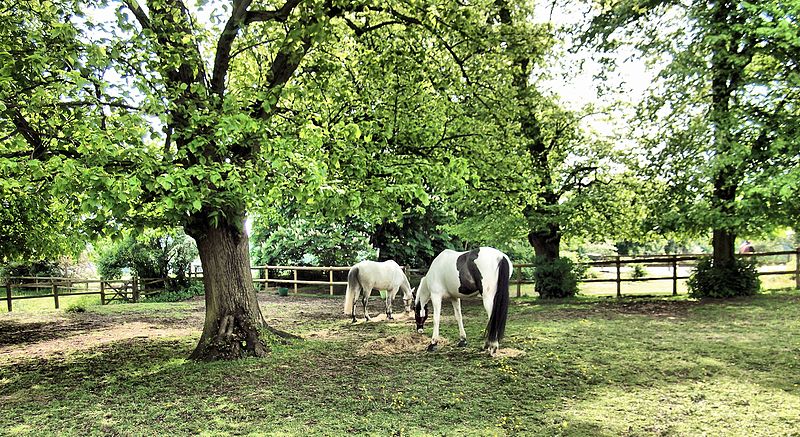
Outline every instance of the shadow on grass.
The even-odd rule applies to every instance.
[[[5,346],[29,344],[61,338],[69,337],[79,333],[97,329],[102,329],[112,325],[111,321],[81,320],[61,320],[50,322],[21,322],[13,320],[0,320],[0,347]]]
[[[479,301],[464,302],[465,321],[470,348],[448,347],[437,353],[414,352],[389,355],[356,355],[366,341],[410,332],[411,326],[380,323],[349,326],[333,316],[326,319],[352,336],[292,342],[286,346],[275,346],[269,357],[231,362],[197,363],[186,360],[197,340],[191,337],[168,339],[128,339],[65,355],[31,360],[0,367],[0,399],[7,413],[0,417],[1,428],[24,434],[194,434],[204,432],[238,434],[275,432],[289,434],[476,434],[581,435],[656,434],[685,418],[680,416],[655,417],[663,406],[675,401],[688,411],[701,405],[722,409],[738,385],[729,383],[724,394],[714,392],[714,381],[742,381],[751,392],[758,411],[768,411],[782,397],[768,397],[761,392],[792,391],[799,326],[784,326],[784,320],[797,320],[797,307],[787,303],[797,295],[778,295],[688,308],[684,302],[619,302],[581,303],[582,318],[562,316],[562,311],[574,311],[575,305],[545,305],[545,311],[533,315],[538,304],[526,302],[512,304],[504,346],[524,350],[525,356],[495,360],[478,351],[487,318]],[[442,336],[455,340],[459,334],[451,311],[443,311]],[[295,320],[317,319],[319,309],[299,307]],[[677,320],[652,316],[653,305],[665,314],[686,310]],[[592,413],[585,417],[575,407]]]

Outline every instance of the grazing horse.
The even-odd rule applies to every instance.
[[[434,259],[427,273],[418,286],[415,302],[415,315],[417,331],[421,333],[428,315],[427,301],[433,302],[433,332],[428,352],[436,351],[438,347],[440,315],[443,299],[450,299],[458,322],[460,339],[458,346],[464,348],[467,344],[461,311],[460,298],[472,297],[480,294],[489,319],[486,330],[487,334],[484,348],[494,355],[504,334],[509,303],[509,281],[512,271],[511,262],[505,254],[491,247],[483,247],[465,253],[446,249]]]
[[[352,316],[352,321],[356,322],[355,311],[355,305],[360,295],[363,306],[365,320],[370,320],[367,310],[368,299],[373,289],[386,290],[385,310],[388,319],[392,319],[392,303],[399,289],[403,289],[403,297],[406,313],[410,313],[410,307],[413,296],[413,291],[405,274],[400,266],[395,261],[389,260],[384,262],[362,261],[353,266],[349,271],[344,310],[344,314]]]

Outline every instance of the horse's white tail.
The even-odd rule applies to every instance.
[[[344,305],[344,314],[349,316],[353,316],[353,306],[355,297],[359,294],[361,288],[360,283],[358,279],[358,267],[353,267],[349,270],[348,277],[348,283],[346,291],[346,295]]]
[[[488,337],[488,341],[498,342],[503,339],[505,328],[510,298],[509,295],[509,284],[510,268],[508,260],[503,256],[499,263],[497,283],[497,287],[495,292],[492,309],[487,327]]]

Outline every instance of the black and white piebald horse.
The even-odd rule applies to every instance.
[[[487,336],[484,347],[493,356],[496,352],[504,333],[509,303],[509,281],[513,268],[508,257],[498,250],[490,247],[483,247],[465,253],[446,249],[434,259],[425,277],[423,277],[418,288],[415,301],[415,315],[417,331],[421,333],[428,315],[427,302],[431,301],[433,305],[433,332],[428,351],[435,351],[438,347],[441,306],[444,299],[449,299],[452,303],[459,328],[460,339],[458,346],[464,348],[467,344],[461,311],[460,298],[482,295],[483,303],[489,318],[486,331]]]
[[[368,299],[373,289],[386,290],[385,310],[388,319],[392,319],[392,303],[398,291],[402,288],[405,312],[409,314],[413,295],[413,291],[405,274],[400,266],[392,260],[382,262],[362,261],[353,266],[348,272],[348,282],[344,307],[344,313],[352,317],[352,321],[356,322],[355,311],[355,305],[360,295],[363,306],[365,320],[370,320],[367,308]]]

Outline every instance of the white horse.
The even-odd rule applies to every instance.
[[[460,339],[458,346],[464,348],[467,344],[465,330],[463,324],[460,299],[481,294],[489,320],[486,328],[487,336],[484,347],[493,356],[496,352],[504,333],[509,303],[509,281],[513,268],[508,257],[498,250],[490,247],[483,247],[465,253],[446,249],[434,259],[426,275],[422,280],[417,290],[415,305],[416,330],[422,334],[425,321],[428,316],[427,304],[429,300],[433,303],[433,332],[428,352],[436,351],[438,347],[441,306],[444,299],[449,299],[452,303],[459,328]]]
[[[355,305],[360,295],[363,306],[365,320],[370,320],[367,308],[368,299],[373,289],[386,290],[386,297],[385,306],[387,318],[392,320],[392,303],[398,291],[402,289],[406,314],[410,312],[410,307],[413,296],[413,290],[410,286],[409,282],[401,267],[395,261],[389,260],[384,262],[362,261],[353,266],[349,271],[344,309],[344,313],[352,317],[352,321],[356,322],[355,311]]]

